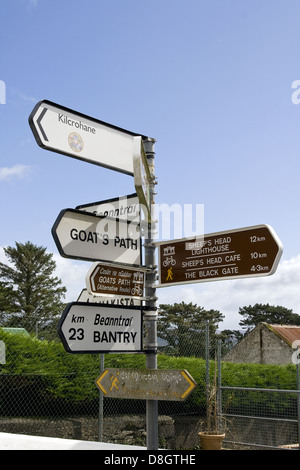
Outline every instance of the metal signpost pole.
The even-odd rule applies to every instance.
[[[148,232],[145,237],[145,263],[146,267],[151,268],[151,271],[146,273],[145,296],[150,299],[146,301],[146,306],[154,309],[144,313],[145,325],[145,349],[148,351],[146,355],[146,369],[157,369],[157,324],[156,301],[156,290],[155,286],[156,276],[156,270],[155,247],[153,237],[155,223],[152,218],[148,225]],[[154,400],[146,400],[146,407],[147,431],[147,450],[158,450],[158,401]],[[142,140],[143,142],[151,175],[150,188],[150,209],[154,208],[155,196],[155,187],[154,154],[155,156],[154,147],[155,139]]]
[[[104,414],[103,410],[104,406],[104,400],[103,393],[100,393],[99,398],[99,418],[98,423],[99,421],[98,436],[98,441],[101,442],[103,441],[103,420]],[[101,374],[102,374],[104,370],[105,356],[104,354],[100,354],[100,370]]]

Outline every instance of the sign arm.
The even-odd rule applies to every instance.
[[[41,148],[113,170],[132,176],[134,176],[133,167],[133,160],[134,140],[137,136],[141,139],[148,138],[138,133],[133,132],[86,115],[80,112],[70,109],[47,100],[42,100],[36,104],[29,117],[29,124],[37,143]]]

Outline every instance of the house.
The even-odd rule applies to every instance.
[[[292,355],[295,350],[292,346],[293,342],[298,340],[300,346],[300,326],[286,325],[275,325],[261,322],[252,330],[225,355],[222,359],[224,361],[238,363],[282,364],[292,364]]]

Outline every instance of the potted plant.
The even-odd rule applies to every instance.
[[[217,368],[215,367],[214,371],[213,382],[207,385],[207,391],[206,421],[206,429],[203,431],[198,433],[200,441],[200,446],[202,450],[221,450],[224,437],[225,437],[224,420],[220,414],[219,406],[219,402],[217,382],[216,372]]]

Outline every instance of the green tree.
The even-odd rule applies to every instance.
[[[206,321],[209,320],[210,330],[210,336],[212,339],[215,337],[218,324],[224,317],[218,310],[207,310],[194,304],[181,302],[172,305],[168,304],[163,304],[159,306],[158,315],[158,337],[163,340],[163,344],[162,348],[165,353],[174,356],[188,356],[205,357],[205,335]]]
[[[272,306],[268,304],[258,304],[258,303],[253,306],[249,305],[248,307],[244,306],[245,307],[240,308],[238,313],[244,317],[239,323],[243,328],[247,328],[247,332],[259,323],[264,322],[271,324],[286,324],[300,325],[300,316],[291,310],[281,306]]]
[[[14,312],[15,308],[16,308],[13,289],[7,282],[1,282],[0,280],[0,312],[4,311],[8,313],[9,312]]]
[[[37,246],[28,241],[24,244],[20,243],[16,243],[16,247],[8,247],[4,249],[5,254],[9,262],[8,264],[0,263],[0,325],[8,327],[22,327],[31,333],[35,332],[37,328],[42,337],[47,337],[53,330],[56,326],[58,319],[62,312],[64,305],[61,299],[65,296],[66,288],[62,286],[61,280],[53,275],[56,265],[52,254],[46,252],[46,248]]]

